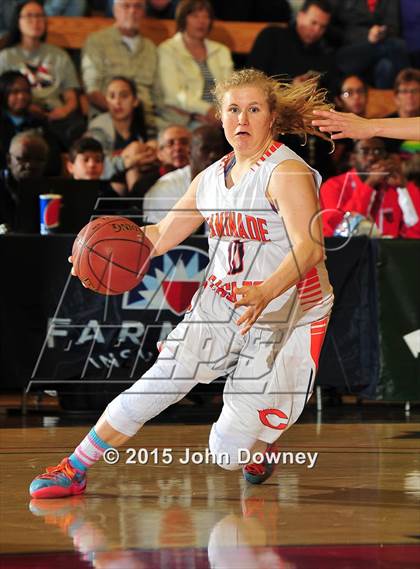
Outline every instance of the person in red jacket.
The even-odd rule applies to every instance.
[[[341,175],[330,178],[321,186],[320,195],[324,233],[325,236],[333,236],[337,226],[342,220],[346,212],[358,213],[374,221],[382,236],[393,237],[420,238],[420,189],[412,182],[407,182],[403,173],[400,161],[395,157],[387,154],[384,141],[380,138],[372,138],[367,140],[359,140],[356,144],[352,156],[353,168]]]

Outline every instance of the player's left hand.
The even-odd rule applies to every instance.
[[[234,306],[236,308],[240,306],[247,306],[249,307],[240,318],[236,322],[238,326],[244,325],[240,331],[241,335],[245,335],[256,321],[264,309],[268,304],[272,298],[268,298],[262,285],[254,285],[252,286],[245,286],[235,289],[236,295],[242,296],[242,299],[237,301]]]

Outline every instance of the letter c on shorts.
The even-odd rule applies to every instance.
[[[268,427],[273,429],[282,430],[286,428],[288,424],[289,419],[287,415],[279,409],[271,408],[272,409],[259,410],[259,417],[262,424]],[[274,415],[278,418],[276,421],[277,424],[273,424],[269,418],[270,415]]]

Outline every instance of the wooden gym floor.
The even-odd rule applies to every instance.
[[[29,500],[28,483],[47,466],[58,463],[85,434],[91,422],[86,419],[61,419],[52,409],[33,418],[4,413],[0,415],[1,459],[0,511],[1,568],[14,569],[18,568],[183,569],[310,569],[363,568],[409,569],[420,568],[420,413],[417,407],[407,419],[401,409],[396,412],[382,407],[379,420],[374,414],[355,421],[354,411],[345,405],[334,411],[339,420],[331,419],[326,410],[321,417],[311,410],[280,438],[282,452],[292,452],[299,463],[291,464],[291,455],[284,455],[284,461],[266,483],[257,487],[244,483],[240,471],[228,472],[212,464],[181,464],[186,448],[202,454],[193,455],[197,461],[203,457],[210,425],[154,424],[147,426],[121,450],[118,465],[107,465],[103,460],[91,470],[86,495],[58,500]],[[132,451],[127,451],[128,446],[140,451],[140,458],[149,464],[127,464]],[[318,453],[315,464],[309,469],[307,453]],[[164,448],[168,458],[170,465],[163,464]]]

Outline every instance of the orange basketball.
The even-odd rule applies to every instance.
[[[119,216],[104,216],[89,223],[79,232],[72,249],[73,264],[76,274],[85,286],[96,292],[106,295],[117,295],[130,290],[139,284],[148,270],[153,246],[140,227],[130,220]]]

